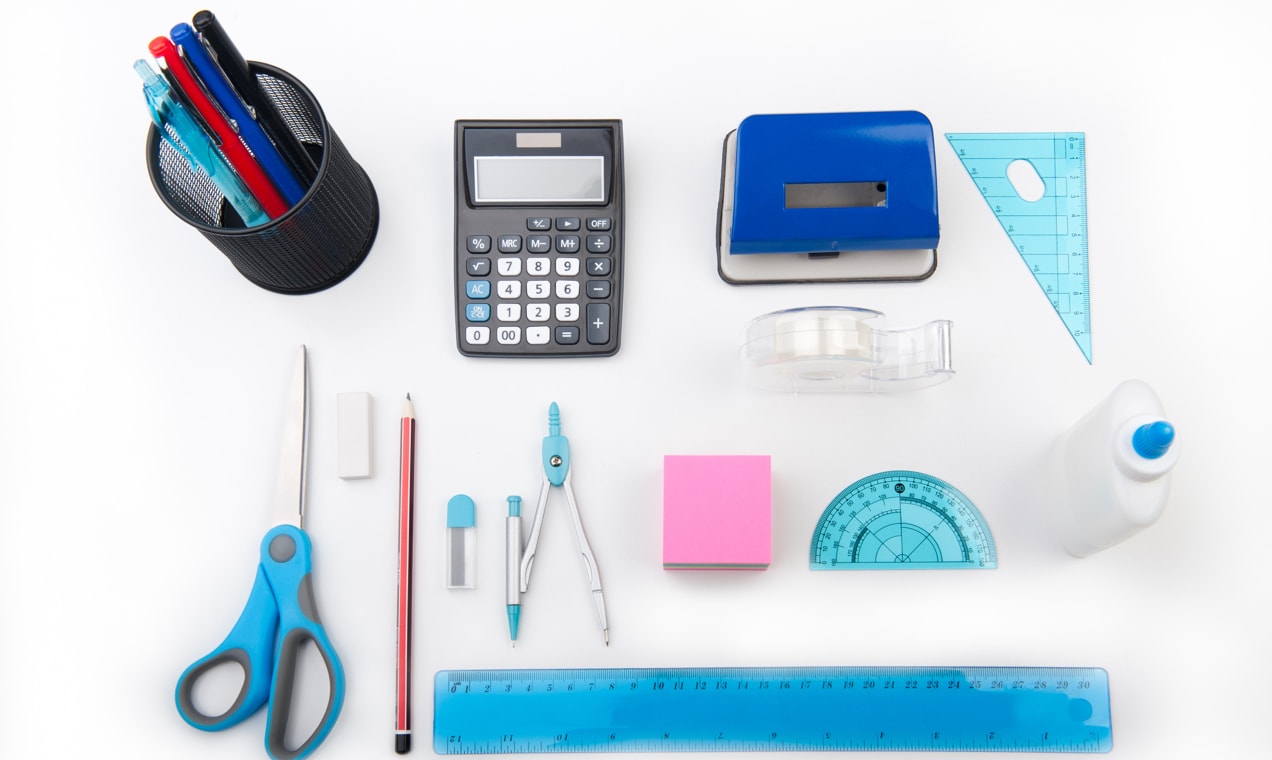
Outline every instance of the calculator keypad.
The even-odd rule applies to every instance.
[[[616,226],[611,216],[527,216],[513,224],[506,213],[498,228],[464,236],[462,297],[460,338],[471,352],[510,355],[549,355],[610,352],[617,336],[610,323],[616,307]]]

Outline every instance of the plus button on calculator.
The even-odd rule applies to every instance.
[[[522,121],[456,121],[456,313],[458,349],[465,355],[524,357],[607,356],[618,351],[622,284],[623,181],[621,120]]]

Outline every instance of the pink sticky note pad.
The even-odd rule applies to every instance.
[[[767,569],[771,560],[771,458],[767,455],[666,455],[664,459],[663,569]]]

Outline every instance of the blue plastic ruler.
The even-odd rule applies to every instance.
[[[1051,752],[1098,753],[1112,748],[1108,676],[1099,668],[774,667],[770,668],[717,668],[440,671],[434,681],[434,750],[440,754],[478,754],[599,752],[881,750]]]
[[[947,139],[1088,362],[1092,361],[1084,132],[1070,133],[946,133]],[[1030,163],[1046,187],[1040,199],[1028,200],[1021,196],[1008,178],[1008,166],[1020,160]]]
[[[996,549],[992,535],[980,512],[964,494],[941,479],[914,471],[898,470],[877,473],[858,480],[839,493],[824,510],[815,528],[810,547],[810,568],[816,570],[885,569],[991,569],[996,567]]]

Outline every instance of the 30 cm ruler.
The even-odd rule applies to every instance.
[[[434,682],[434,750],[440,754],[486,754],[580,752],[884,750],[1052,752],[1106,753],[1112,746],[1107,672],[1098,668],[779,667],[775,668],[718,668],[439,671]]]

